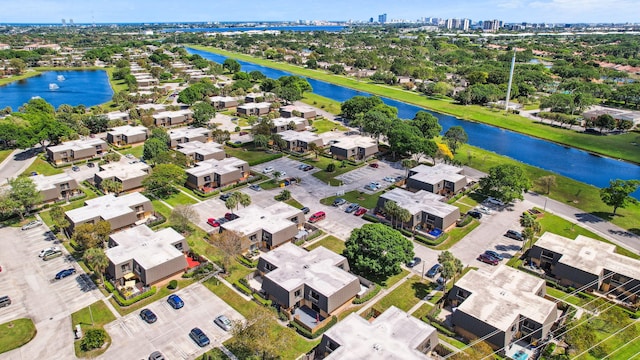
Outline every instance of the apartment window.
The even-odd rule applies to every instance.
[[[141,274],[142,270],[142,269],[138,264],[134,264],[134,272],[138,274]]]
[[[462,299],[466,299],[467,296],[466,295],[464,291],[460,289],[459,288],[456,294],[457,297]]]
[[[124,273],[130,272],[131,270],[131,269],[129,264],[125,264],[121,266],[121,271]]]
[[[61,184],[60,187],[61,190],[66,190],[70,188],[70,187],[68,183],[63,183],[65,184]]]
[[[554,253],[550,251],[546,250],[542,250],[541,256],[545,258],[552,259],[554,258]]]
[[[310,296],[312,300],[318,301],[319,300],[320,294],[319,294],[316,292],[312,290],[310,292]]]
[[[339,345],[331,341],[328,341],[327,344],[327,349],[332,352],[332,351],[336,350],[339,346]]]
[[[271,271],[275,269],[275,266],[269,263],[266,263],[265,265],[265,269],[269,271]],[[300,291],[298,290],[296,293],[297,293]],[[298,296],[297,294],[296,296]]]
[[[144,206],[140,205],[138,206],[136,206],[135,209],[136,212],[140,212],[144,211]]]
[[[257,240],[257,235],[255,234],[251,235],[249,238],[250,242],[255,243]]]
[[[301,296],[301,290],[299,290],[301,289],[297,290],[294,292],[294,296],[297,298]]]
[[[210,182],[211,180],[211,176],[205,176],[204,179],[205,182]]]
[[[183,250],[183,246],[182,242],[179,242],[174,245],[177,250],[181,251]]]

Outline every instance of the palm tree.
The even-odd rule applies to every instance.
[[[397,216],[398,218],[401,222],[401,226],[404,230],[404,224],[408,222],[408,221],[412,219],[412,215],[407,209],[400,207],[398,207]]]
[[[319,154],[322,152],[322,148],[315,143],[309,143],[308,146],[308,150],[314,153],[315,155],[315,159],[317,159]]]
[[[109,261],[103,250],[100,248],[90,248],[85,251],[83,256],[83,260],[92,268],[95,274],[99,275],[100,281],[103,282],[103,273],[109,264]]]
[[[406,179],[408,176],[409,169],[415,167],[417,163],[415,160],[408,158],[407,159],[403,159],[401,163],[402,167],[404,167],[406,171],[405,176]]]
[[[280,178],[281,174],[281,172],[280,171],[276,171],[273,173],[275,180],[276,178],[276,180]]]
[[[398,214],[398,212],[399,208],[395,202],[391,201],[386,201],[384,204],[383,209],[386,214],[391,218],[392,225],[395,229],[395,218]]]

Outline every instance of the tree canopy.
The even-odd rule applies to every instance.
[[[523,199],[523,192],[528,191],[531,187],[531,182],[522,168],[518,166],[509,164],[502,164],[491,168],[490,167],[488,176],[481,178],[479,184],[482,193],[486,195],[494,197],[506,203],[508,203],[516,199]]]
[[[186,180],[186,174],[183,169],[176,165],[172,164],[158,164],[153,169],[150,175],[143,179],[142,184],[147,192],[151,193],[160,198],[165,198],[179,191],[174,185],[183,185]]]
[[[633,204],[638,204],[638,200],[629,195],[640,188],[640,180],[623,180],[617,179],[615,180],[611,180],[608,187],[600,189],[600,197],[605,204],[613,207],[613,214],[615,215],[618,208],[624,208],[628,205]]]

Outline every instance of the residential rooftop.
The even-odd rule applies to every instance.
[[[175,140],[173,139],[189,138],[196,137],[204,135],[208,137],[210,136],[211,131],[205,128],[201,127],[194,128],[192,127],[184,127],[180,128],[176,128],[168,131],[168,136],[169,134],[170,139]]]
[[[114,264],[120,264],[129,260],[133,259],[145,269],[149,269],[161,265],[170,260],[183,255],[173,244],[184,240],[184,237],[172,228],[165,228],[155,232],[145,225],[140,225],[110,235],[111,240],[119,245],[108,249],[104,252]]]
[[[287,130],[279,133],[279,134],[283,140],[290,141],[294,141],[298,140],[308,143],[321,139],[316,133],[308,131],[300,131],[300,132],[292,130]]]
[[[277,268],[264,275],[288,291],[296,289],[305,284],[322,294],[328,297],[358,279],[357,277],[336,266],[345,260],[345,258],[321,246],[311,251],[307,251],[291,243],[287,243],[261,256]]]
[[[410,176],[410,178],[429,184],[435,184],[444,180],[452,182],[456,182],[467,177],[460,172],[464,172],[462,168],[442,163],[439,163],[433,166],[419,165],[409,170],[411,172],[415,172],[416,174]]]
[[[469,271],[454,285],[472,293],[458,306],[457,311],[462,311],[502,331],[506,331],[523,316],[541,324],[545,322],[551,312],[556,311],[556,303],[536,295],[545,285],[545,280],[507,266],[499,266],[493,271]]]
[[[391,307],[370,322],[354,312],[328,330],[325,335],[340,346],[325,359],[356,360],[368,359],[373,360],[418,360],[431,359],[431,357],[417,350],[423,341],[436,331],[436,329],[392,305]]]
[[[109,163],[99,166],[100,170],[95,174],[103,179],[115,177],[123,181],[130,179],[148,175],[150,171],[150,166],[145,163],[139,161],[134,163],[129,162],[127,163],[119,162],[113,163]]]
[[[107,132],[115,136],[117,135],[132,136],[143,134],[145,134],[149,131],[146,127],[142,126],[136,126],[126,125],[124,126],[114,127],[110,130]]]
[[[344,137],[337,140],[332,145],[332,146],[343,149],[350,149],[358,147],[365,148],[376,145],[376,140],[369,137],[361,136],[350,136],[348,137]]]
[[[211,159],[202,161],[197,163],[195,167],[186,170],[186,172],[194,176],[198,177],[214,173],[222,175],[238,170],[238,168],[242,166],[247,165],[246,161],[234,157],[230,157],[222,160]]]
[[[306,119],[299,117],[293,117],[287,118],[279,117],[272,120],[275,127],[286,126],[290,125],[288,124],[292,122],[293,122],[297,125],[300,124],[305,123],[308,121]]]
[[[264,208],[255,205],[251,205],[245,208],[240,208],[236,213],[240,217],[236,219],[223,224],[224,229],[237,232],[246,235],[251,234],[257,231],[264,230],[272,234],[276,233],[294,224],[294,223],[288,219],[302,212],[298,209],[283,202],[279,202]]]
[[[47,148],[53,152],[56,152],[68,150],[79,151],[94,148],[98,145],[104,145],[106,150],[106,143],[102,139],[96,138],[89,138],[87,139],[77,140],[65,142],[61,144],[56,146],[51,146]]]
[[[37,191],[44,191],[58,188],[56,187],[57,184],[68,182],[75,182],[76,180],[67,173],[58,174],[47,176],[41,174],[30,177],[36,186]]]
[[[239,109],[254,109],[252,108],[259,109],[270,108],[271,104],[272,103],[265,102],[261,102],[259,103],[246,103],[238,106]]]
[[[194,113],[190,110],[186,109],[185,110],[169,111],[162,111],[158,113],[153,115],[154,120],[155,119],[164,118],[168,117],[169,118],[177,117],[181,116],[185,116],[189,114],[193,114]]]
[[[109,120],[115,120],[127,117],[129,117],[129,114],[126,112],[110,112],[106,114],[106,115]]]
[[[161,104],[140,104],[142,105],[137,105],[137,108],[140,109],[145,110],[164,111],[166,108],[166,106]]]
[[[196,153],[200,154],[204,156],[222,152],[224,153],[223,145],[215,142],[211,142],[203,143],[199,141],[190,141],[190,142],[178,144],[178,151],[186,155],[190,155]]]
[[[314,107],[302,105],[287,105],[281,107],[280,110],[290,112],[295,111],[304,112],[313,111],[317,110]]]
[[[122,195],[117,197],[113,194],[105,195],[97,198],[86,200],[84,207],[73,209],[66,212],[67,217],[74,223],[80,223],[94,218],[98,216],[107,221],[114,218],[130,213],[134,211],[131,207],[150,201],[150,200],[140,193],[135,192],[130,194]]]
[[[559,263],[578,269],[590,274],[602,275],[604,269],[635,279],[640,279],[640,261],[626,256],[615,253],[615,245],[596,240],[579,234],[575,240],[573,240],[550,232],[546,232],[533,244],[538,247],[562,254]]]
[[[395,188],[381,195],[382,198],[395,202],[399,206],[407,210],[413,215],[423,212],[441,217],[445,217],[459,208],[442,201],[443,197],[441,196],[424,190],[420,190],[414,193],[400,188]]]

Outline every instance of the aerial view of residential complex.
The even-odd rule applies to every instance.
[[[260,3],[148,0],[103,2],[11,0],[0,13],[0,360],[65,359],[302,359],[454,359],[640,359],[640,32],[640,1],[524,1],[377,2],[328,0],[306,4],[283,0]]]

